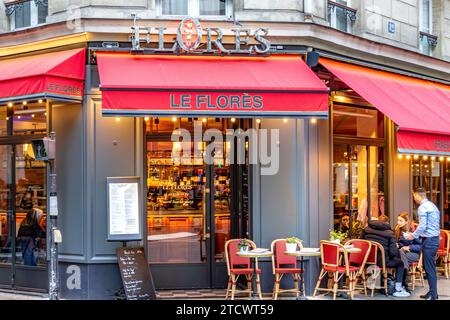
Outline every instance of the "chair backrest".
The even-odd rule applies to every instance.
[[[441,229],[440,232],[440,239],[439,250],[443,250],[444,251],[449,252],[450,243],[450,239],[449,232]]]
[[[238,244],[242,239],[230,239],[225,244],[225,252],[227,267],[228,275],[230,275],[230,269],[233,269],[238,266],[245,268],[251,268],[250,258],[242,257],[238,256],[237,253],[239,251]],[[256,248],[255,242],[248,240],[247,241],[252,249]]]
[[[374,245],[371,241],[371,248],[367,259],[366,264],[376,265],[377,263],[377,254],[378,250],[376,245]]]
[[[297,258],[294,256],[290,256],[285,254],[286,248],[286,239],[277,239],[272,241],[271,246],[271,251],[273,252],[272,259],[272,270],[275,275],[275,269],[286,268],[287,265],[293,265],[294,268],[297,268]],[[301,250],[303,247],[301,241],[296,241],[297,247]]]
[[[359,267],[361,272],[364,268],[370,253],[371,253],[371,249],[372,245],[370,241],[366,240],[358,239],[352,239],[348,241],[347,240],[346,245],[352,245],[356,248],[359,248],[361,251],[357,253],[349,253],[349,262],[351,265]]]
[[[331,242],[332,241],[321,240],[320,243],[320,247],[322,263],[324,266],[335,267],[339,266],[340,264],[340,250],[343,246],[337,243]]]
[[[379,243],[375,241],[371,241],[373,247],[374,246],[376,249],[376,256],[378,256],[378,251],[380,252],[381,262],[381,266],[383,270],[384,273],[386,270],[385,254],[384,247]]]

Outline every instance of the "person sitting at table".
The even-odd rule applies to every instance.
[[[335,223],[334,229],[335,231],[339,231],[343,233],[350,231],[349,230],[349,224],[350,218],[348,214],[345,213],[341,215],[340,222],[336,224]]]
[[[409,297],[410,293],[402,286],[403,281],[403,277],[405,270],[405,266],[400,257],[400,254],[394,232],[391,228],[388,217],[384,215],[380,215],[377,220],[370,220],[367,227],[361,232],[361,239],[363,239],[377,242],[383,246],[385,254],[385,261],[386,267],[395,268],[396,270],[395,292],[392,295],[396,297]],[[380,267],[381,267],[381,259],[377,259]]]
[[[418,262],[421,250],[422,250],[422,240],[419,238],[411,240],[405,239],[404,234],[406,232],[412,232],[411,222],[408,212],[403,212],[399,214],[397,220],[397,224],[395,228],[395,236],[397,240],[400,251],[400,256],[406,268],[409,268],[410,264],[414,262]],[[408,286],[409,280],[408,273],[405,273],[406,277],[404,283],[405,288],[408,292]]]

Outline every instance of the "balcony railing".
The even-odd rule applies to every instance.
[[[426,37],[428,44],[432,47],[436,47],[438,42],[438,37],[434,35],[421,31],[420,32],[420,39],[424,39],[422,38]]]
[[[347,17],[353,22],[356,20],[356,16],[357,10],[355,9],[340,3],[333,1],[331,1],[329,0],[327,8],[328,8],[328,14],[331,14],[334,9],[336,8],[340,8],[344,10]]]
[[[13,2],[6,5],[5,14],[8,16],[12,15],[14,12],[19,11],[23,9],[23,4],[27,1],[16,1],[18,2]],[[33,0],[36,6],[43,6],[48,7],[48,0]]]

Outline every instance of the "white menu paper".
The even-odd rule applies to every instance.
[[[110,212],[109,230],[111,235],[139,234],[139,211],[138,188],[138,183],[109,183],[109,208]]]

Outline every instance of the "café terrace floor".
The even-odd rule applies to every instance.
[[[200,289],[196,290],[166,290],[157,292],[157,299],[180,300],[214,300],[218,299],[221,300],[225,298],[225,290],[217,290]],[[425,287],[416,284],[416,287],[411,296],[407,298],[398,298],[391,296],[386,297],[386,295],[375,292],[374,297],[370,297],[370,293],[367,297],[361,292],[355,293],[354,300],[412,300],[416,299],[421,300],[419,296],[426,293],[428,289],[428,284],[426,282]],[[439,300],[450,300],[450,279],[446,279],[441,276],[438,280],[438,284]],[[323,294],[315,297],[307,296],[307,300],[332,300],[332,294],[324,295]],[[282,294],[277,298],[280,300],[295,300],[296,298],[291,294]],[[271,293],[263,293],[263,299],[271,300]],[[246,296],[241,295],[236,298],[236,300],[251,300]],[[349,300],[349,298],[343,297],[338,297],[337,300]]]

